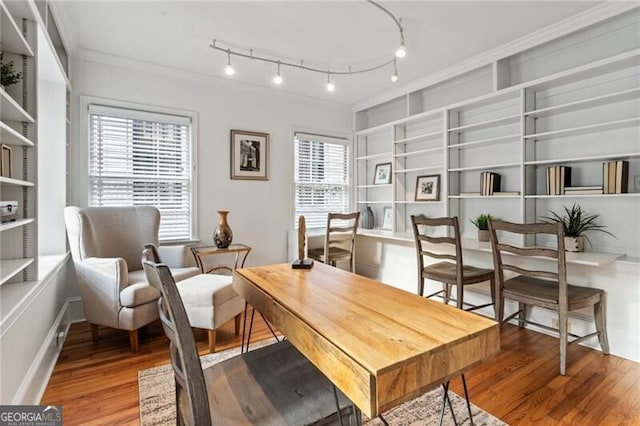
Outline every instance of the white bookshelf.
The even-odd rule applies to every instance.
[[[506,220],[521,222],[537,221],[551,210],[560,212],[564,206],[579,202],[588,213],[600,214],[600,222],[618,237],[618,241],[604,239],[604,246],[594,248],[614,251],[627,250],[635,257],[640,257],[640,241],[635,241],[624,228],[624,211],[636,214],[640,188],[636,188],[634,176],[640,175],[640,38],[630,39],[629,19],[625,20],[625,13],[640,16],[639,9],[630,7],[610,20],[606,34],[595,25],[522,52],[515,52],[488,65],[478,65],[462,74],[449,76],[396,95],[390,100],[355,110],[356,137],[368,152],[378,150],[385,153],[376,160],[393,161],[393,191],[385,192],[383,200],[377,190],[362,190],[364,183],[358,182],[356,201],[359,208],[367,205],[392,206],[394,217],[393,234],[410,233],[409,215],[422,213],[428,216],[458,215],[465,236],[474,236],[475,230],[468,220],[480,213],[491,213]],[[602,184],[602,163],[616,160],[629,161],[629,194],[582,194],[546,195],[545,168],[552,166],[568,166],[572,168],[572,186],[590,186]],[[422,203],[413,201],[417,175],[440,174],[440,200],[436,203]],[[501,175],[501,190],[512,194],[491,196],[471,195],[480,188],[480,172],[494,171]],[[359,135],[385,134],[383,138],[363,139]],[[640,19],[634,19],[632,24],[640,29]],[[605,199],[611,202],[604,206],[597,202]],[[374,215],[381,217],[381,207]],[[610,30],[619,25],[621,31]],[[367,236],[377,235],[369,230]],[[564,49],[568,54],[558,55]]]

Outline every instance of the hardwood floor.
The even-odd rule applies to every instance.
[[[559,347],[555,338],[513,326],[506,326],[502,332],[502,351],[496,358],[468,372],[466,376],[472,402],[512,425],[524,424],[549,425],[557,424],[578,425],[610,424],[615,425],[640,425],[640,364],[579,346],[571,346],[569,351],[567,376],[559,376]],[[158,322],[149,325],[141,337],[139,352],[133,355],[129,350],[128,332],[105,328],[100,328],[101,338],[98,343],[92,342],[89,323],[79,323],[72,326],[62,352],[41,403],[63,405],[64,425],[139,424],[137,372],[141,370],[168,363],[168,343]],[[233,320],[219,329],[216,349],[221,351],[240,344],[240,338],[234,336]],[[255,341],[270,337],[270,333],[260,319],[254,329]],[[198,346],[201,354],[207,354],[207,338],[204,332],[198,335]],[[452,389],[459,394],[463,393],[460,379],[452,381]]]

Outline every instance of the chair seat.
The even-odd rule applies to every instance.
[[[187,267],[183,268],[171,268],[171,271],[176,281],[180,281],[190,277],[195,276],[201,274],[201,270],[197,267]],[[148,282],[145,274],[143,269],[138,270],[133,270],[128,272],[128,284],[131,285],[139,283],[147,284]]]
[[[120,304],[125,307],[136,307],[158,300],[160,293],[157,289],[150,285],[146,281],[143,283],[138,283],[130,285],[120,292]]]
[[[329,259],[333,260],[345,258],[351,258],[351,252],[345,249],[337,247],[329,247]],[[308,251],[308,256],[311,258],[316,259],[324,263],[325,263],[324,249],[313,249]]]
[[[176,284],[183,302],[191,326],[212,331],[238,315],[244,310],[245,302],[232,287],[232,276],[213,274],[200,274],[181,281]],[[210,352],[215,351],[215,335],[210,333]],[[237,324],[239,325],[239,318]]]
[[[253,424],[268,425],[300,425],[337,423],[336,406],[331,382],[286,340],[231,358],[204,370],[211,415],[217,425]],[[343,416],[351,414],[351,406],[349,400],[338,390],[341,411]],[[350,424],[347,418],[344,424]]]
[[[440,262],[428,266],[423,269],[422,275],[424,278],[431,279],[435,281],[444,282],[451,284],[456,284],[457,280],[456,275],[456,264],[449,262]],[[471,284],[478,283],[490,280],[494,277],[494,271],[490,269],[483,269],[468,265],[463,265],[463,278],[464,284]]]
[[[505,297],[516,300],[532,300],[539,303],[546,304],[558,304],[559,300],[559,290],[557,281],[547,280],[524,276],[517,276],[505,281],[503,292]],[[589,302],[595,298],[597,299],[604,291],[600,289],[587,287],[582,287],[568,284],[567,288],[569,304],[581,304],[581,302]]]
[[[210,307],[224,304],[226,301],[240,297],[231,286],[232,280],[231,276],[212,274],[199,274],[176,283],[185,306],[195,306]]]

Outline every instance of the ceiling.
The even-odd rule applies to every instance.
[[[398,61],[400,83],[391,83],[392,66],[364,74],[331,77],[336,85],[335,93],[325,91],[326,75],[282,66],[283,85],[276,87],[270,80],[276,72],[276,65],[241,58],[231,57],[237,73],[232,77],[225,77],[223,69],[227,62],[226,55],[209,47],[213,38],[237,48],[253,49],[255,53],[275,59],[287,60],[325,69],[369,66],[392,58],[399,41],[398,31],[392,19],[382,11],[364,1],[224,1],[56,1],[55,10],[72,55],[90,51],[222,78],[232,78],[246,83],[347,104],[356,103],[450,66],[594,6],[597,2],[575,1],[387,1],[379,3],[402,20],[408,49],[408,56]]]

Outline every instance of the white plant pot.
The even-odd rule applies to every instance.
[[[582,252],[584,249],[584,237],[582,236],[575,237],[571,236],[564,236],[565,251],[570,252]]]

